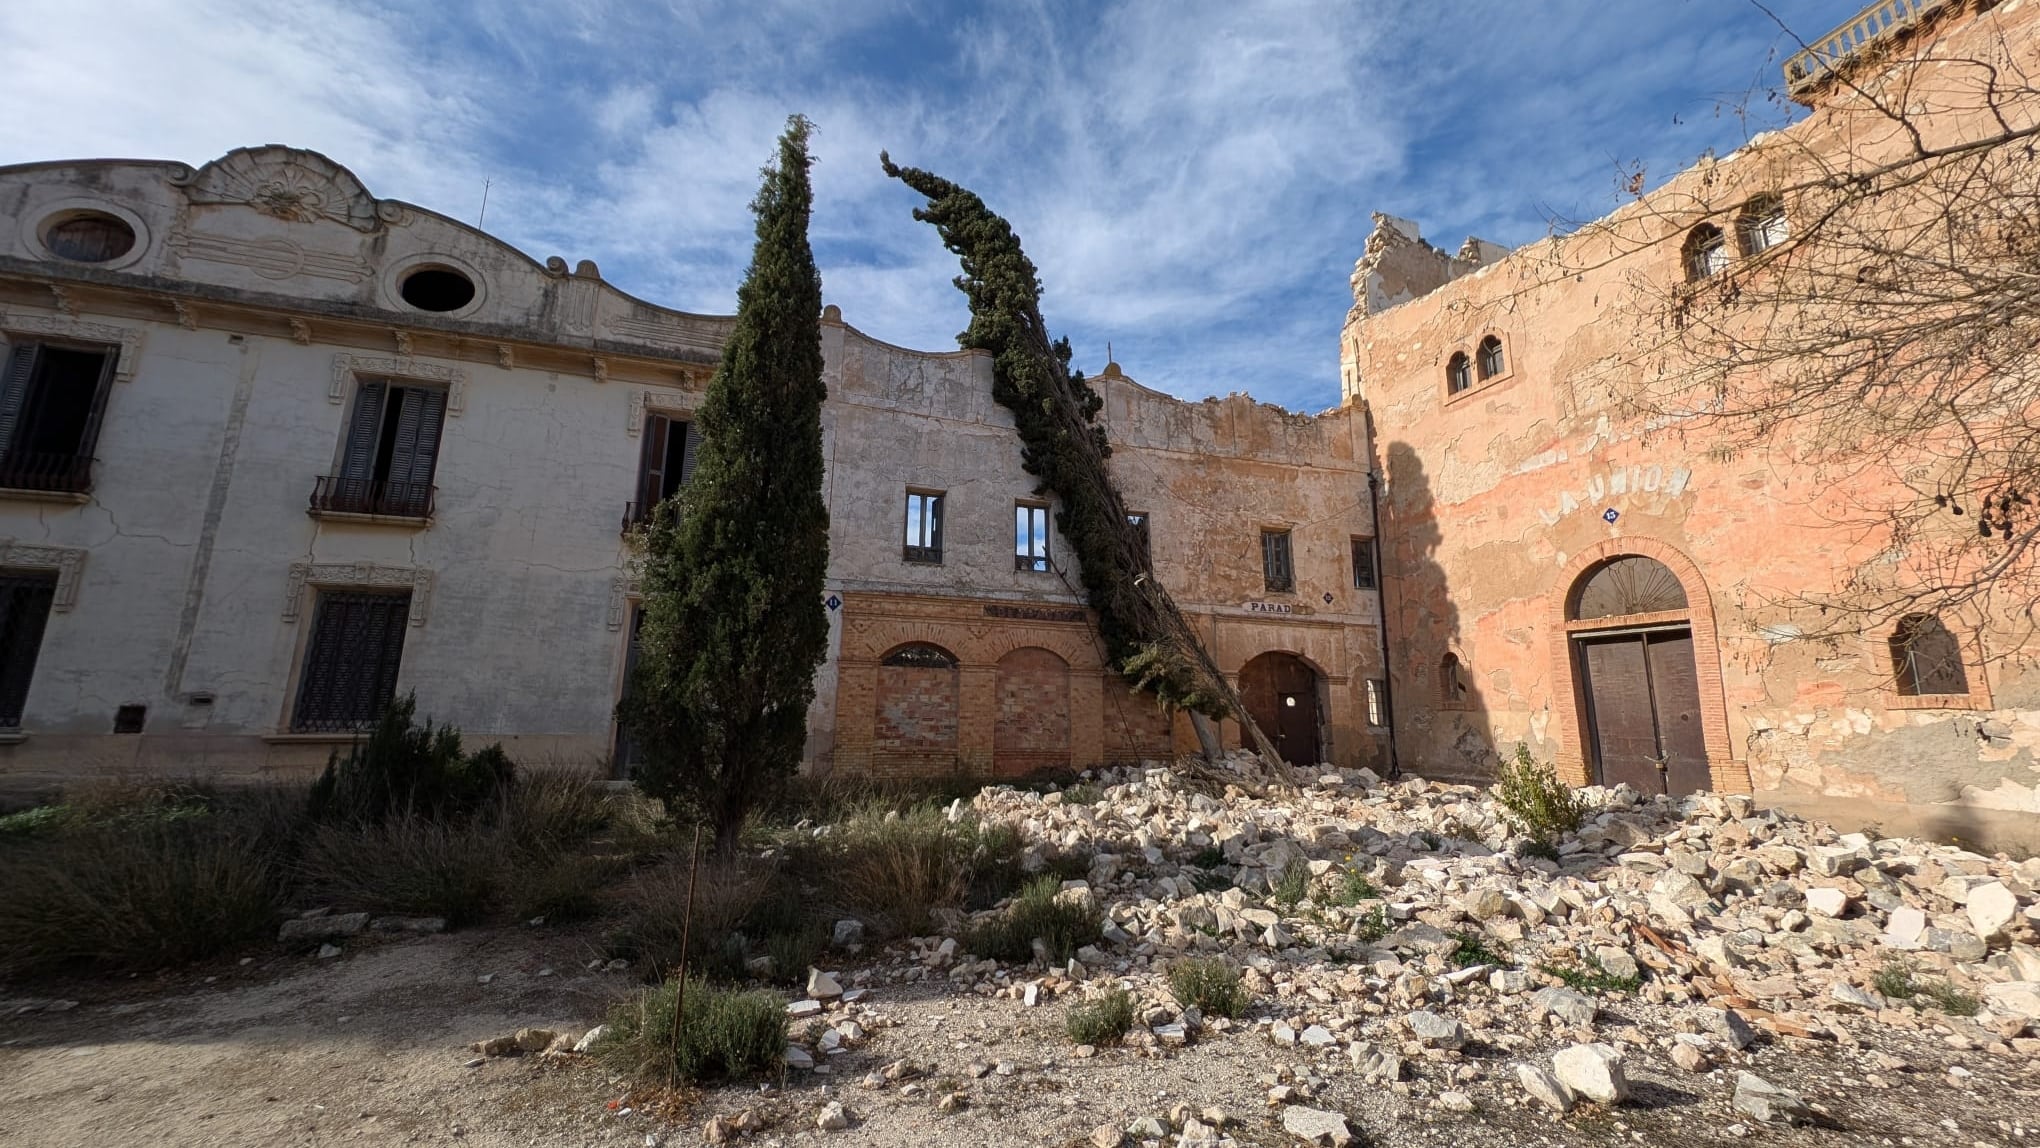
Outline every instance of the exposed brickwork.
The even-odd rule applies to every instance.
[[[876,709],[874,748],[888,772],[904,775],[941,775],[956,770],[959,723],[959,671],[955,668],[880,666],[877,670]]]
[[[1029,647],[1011,651],[998,661],[998,705],[994,744],[994,773],[999,776],[1020,776],[1046,769],[1067,767],[1070,763],[1069,664],[1049,650]]]

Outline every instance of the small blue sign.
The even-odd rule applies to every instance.
[[[1334,596],[1327,591],[1323,596],[1324,603],[1329,606],[1334,602]]]
[[[842,601],[838,595],[833,593],[825,600],[825,604],[829,610],[834,611],[840,608]]]
[[[1602,517],[1606,523],[1612,524],[1616,523],[1620,516],[1620,513],[1612,507],[1605,510]]]

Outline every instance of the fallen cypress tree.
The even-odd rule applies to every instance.
[[[926,170],[898,167],[882,152],[883,169],[929,200],[913,217],[935,227],[948,248],[959,256],[963,273],[954,282],[970,301],[971,321],[958,343],[993,354],[993,397],[1012,413],[1022,445],[1023,468],[1040,481],[1037,492],[1055,498],[1057,526],[1076,556],[1086,599],[1098,618],[1099,635],[1113,668],[1169,709],[1185,709],[1203,717],[1237,719],[1264,758],[1279,771],[1284,763],[1152,570],[1138,529],[1131,523],[1109,469],[1110,445],[1096,418],[1103,401],[1081,372],[1071,369],[1068,339],[1051,340],[1040,312],[1040,281],[1011,226],[972,192]]]

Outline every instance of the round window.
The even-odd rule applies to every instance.
[[[81,212],[65,215],[45,229],[43,239],[44,247],[55,257],[79,262],[100,263],[120,258],[133,248],[136,238],[133,228],[126,222],[112,215],[99,212]]]
[[[442,267],[428,267],[410,273],[401,281],[399,294],[406,303],[422,311],[435,312],[450,312],[466,307],[476,296],[476,286],[467,276],[457,271]]]

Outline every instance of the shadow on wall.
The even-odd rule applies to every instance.
[[[1381,527],[1384,613],[1388,621],[1389,658],[1399,757],[1404,769],[1430,777],[1480,779],[1491,777],[1499,760],[1480,683],[1481,667],[1473,663],[1461,638],[1459,616],[1445,569],[1436,559],[1444,534],[1426,471],[1413,446],[1399,442],[1388,445]]]

